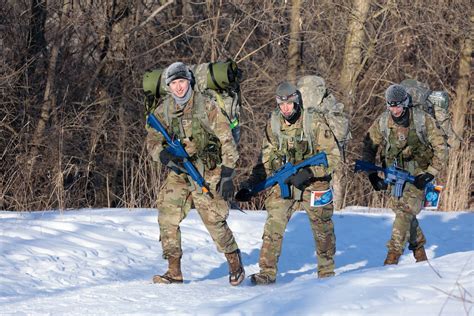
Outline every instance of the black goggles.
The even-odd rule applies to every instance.
[[[392,107],[407,106],[409,101],[408,97],[401,101],[396,101],[386,102],[387,107]]]
[[[295,102],[297,100],[298,96],[297,92],[296,92],[289,95],[285,96],[276,95],[276,99],[277,103],[291,102]]]

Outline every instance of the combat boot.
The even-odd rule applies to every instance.
[[[389,251],[386,258],[384,262],[384,265],[394,265],[398,264],[399,259],[401,255],[401,254],[396,253],[391,251]]]
[[[418,248],[414,250],[413,249],[413,254],[416,260],[416,262],[420,262],[428,260],[424,247],[423,246]]]
[[[229,266],[229,283],[234,286],[238,285],[244,280],[245,276],[245,272],[242,263],[240,251],[238,248],[237,250],[231,253],[226,253],[225,256],[228,262]]]
[[[179,284],[183,283],[183,278],[181,270],[181,258],[179,257],[169,257],[168,259],[169,267],[168,265],[168,270],[162,275],[155,275],[153,278],[153,283],[166,284]]]
[[[275,283],[276,279],[276,278],[269,275],[270,274],[262,273],[255,273],[257,274],[252,274],[250,277],[251,284],[254,285],[267,285]]]
[[[335,276],[335,273],[333,272],[318,272],[318,278],[323,279],[321,278],[326,278]]]

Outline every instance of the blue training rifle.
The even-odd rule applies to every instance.
[[[295,165],[289,162],[285,163],[282,167],[275,171],[272,175],[256,185],[250,190],[252,195],[256,195],[257,193],[262,191],[277,184],[280,186],[280,194],[282,198],[286,199],[290,197],[290,188],[289,184],[285,183],[286,179],[295,174],[302,168],[312,166],[321,166],[328,167],[327,157],[325,152],[321,152],[306,159],[300,163]]]
[[[209,185],[205,181],[205,180],[189,159],[190,157],[179,140],[170,136],[165,128],[152,112],[148,114],[147,120],[147,124],[148,124],[163,135],[168,145],[165,149],[173,155],[173,156],[182,158],[184,167],[188,174],[202,189],[205,194],[211,198],[214,198],[213,194],[210,191]]]
[[[407,171],[396,166],[395,164],[387,168],[381,167],[369,162],[361,160],[356,160],[354,170],[356,172],[360,171],[373,172],[383,172],[385,177],[384,178],[385,183],[393,185],[391,194],[395,197],[400,198],[403,194],[403,190],[406,182],[413,184],[415,183],[415,176],[412,175]],[[428,188],[433,187],[432,182],[426,185]]]

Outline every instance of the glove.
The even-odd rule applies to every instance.
[[[242,202],[246,202],[250,201],[253,196],[253,195],[250,189],[246,188],[242,188],[236,193],[235,198],[238,201]]]
[[[221,176],[220,180],[217,185],[217,192],[227,201],[231,199],[233,197],[234,193],[234,186],[232,181],[232,177],[234,170],[233,168],[225,167],[227,166],[222,166],[221,171]]]
[[[419,189],[422,190],[426,187],[427,184],[431,182],[434,178],[434,177],[432,174],[428,173],[423,173],[416,176],[414,182],[414,186]]]
[[[377,191],[386,190],[388,187],[388,185],[382,178],[378,176],[378,174],[374,172],[374,173],[369,174],[369,180],[371,184],[375,191]]]
[[[309,168],[302,168],[295,174],[291,176],[285,180],[285,184],[293,185],[297,188],[302,191],[312,182],[314,178],[314,174],[313,173]]]
[[[170,162],[172,162],[177,165],[182,164],[182,162],[183,162],[181,157],[177,157],[170,153],[168,150],[164,149],[159,153],[159,158],[161,163],[169,167]]]

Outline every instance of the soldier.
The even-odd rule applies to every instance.
[[[217,246],[218,251],[224,253],[229,265],[229,281],[231,285],[238,285],[243,281],[245,274],[241,259],[240,251],[226,220],[230,211],[226,200],[233,197],[234,187],[232,182],[235,164],[239,157],[228,121],[216,104],[210,97],[194,89],[194,77],[189,68],[181,62],[175,62],[168,67],[165,74],[165,81],[172,95],[164,98],[154,113],[166,127],[170,135],[179,138],[197,169],[209,184],[214,198],[204,195],[202,191],[184,171],[181,158],[173,156],[165,149],[166,143],[162,135],[148,127],[147,147],[153,160],[158,161],[172,170],[168,174],[158,197],[160,237],[163,251],[163,258],[168,260],[169,268],[163,275],[154,275],[153,283],[183,283],[180,261],[182,256],[180,223],[187,215],[192,207],[196,209]]]
[[[401,199],[390,196],[389,205],[395,214],[391,237],[387,244],[388,252],[384,265],[397,264],[407,242],[414,255],[416,262],[425,261],[427,258],[424,247],[426,240],[417,220],[416,216],[421,210],[424,194],[424,188],[439,172],[447,161],[447,148],[441,130],[437,128],[434,118],[426,112],[420,113],[425,116],[426,138],[429,143],[425,144],[420,140],[415,127],[418,115],[413,111],[422,111],[417,107],[412,107],[411,97],[403,86],[395,84],[388,87],[385,93],[386,103],[388,111],[381,115],[371,126],[364,140],[362,159],[366,161],[374,163],[379,146],[382,146],[383,165],[389,166],[394,164],[416,176],[414,185],[406,183]],[[374,172],[367,175],[375,191],[387,190],[387,184]]]
[[[276,88],[276,101],[278,105],[267,124],[266,131],[266,137],[263,141],[260,170],[257,165],[249,180],[241,184],[241,188],[236,196],[237,200],[246,201],[250,199],[250,187],[262,178],[280,168],[284,163],[289,162],[296,164],[321,151],[326,151],[329,168],[318,166],[303,168],[285,181],[290,185],[292,196],[288,199],[283,199],[280,195],[280,190],[278,186],[273,186],[265,202],[268,214],[264,229],[263,240],[259,261],[260,272],[250,276],[251,283],[255,285],[262,285],[275,283],[277,274],[277,265],[281,250],[282,242],[285,229],[293,213],[304,208],[309,218],[317,251],[318,265],[318,278],[334,276],[335,235],[332,219],[333,212],[332,193],[330,185],[331,175],[340,160],[340,154],[336,142],[330,129],[321,117],[316,115],[310,124],[313,135],[305,135],[303,123],[304,112],[301,93],[294,85],[288,82],[283,82]],[[310,205],[311,195],[329,193],[331,197],[327,204],[315,205]]]

